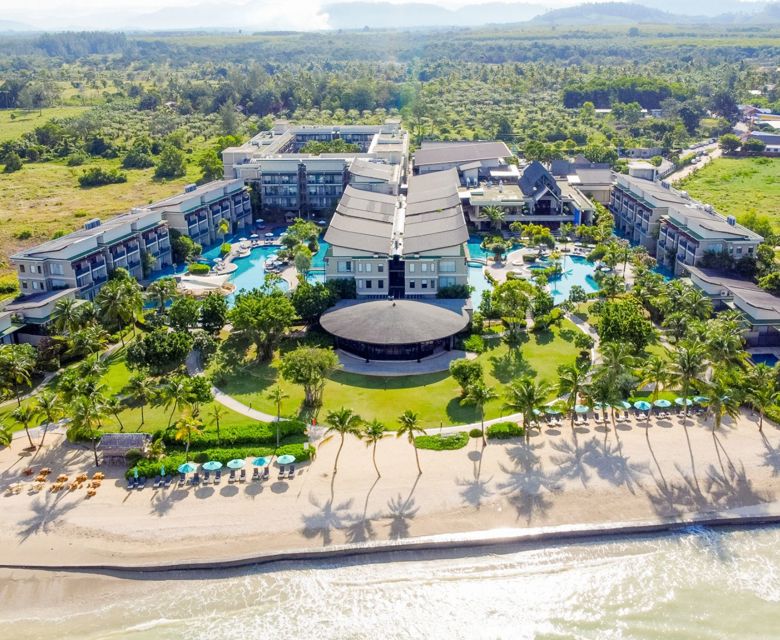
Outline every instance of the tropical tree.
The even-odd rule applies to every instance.
[[[489,220],[491,228],[497,232],[500,230],[505,218],[505,212],[502,207],[490,205],[480,209],[480,216]]]
[[[484,408],[485,404],[498,397],[496,392],[482,381],[478,381],[469,386],[465,397],[463,398],[462,403],[475,405],[480,418],[483,447],[487,444],[484,425]]]
[[[276,408],[277,415],[276,418],[276,446],[279,447],[280,441],[280,429],[279,425],[281,418],[281,407],[283,400],[288,398],[289,396],[282,388],[279,384],[272,387],[268,394],[268,398],[272,400]]]
[[[14,393],[17,401],[17,406],[21,406],[21,396],[20,389],[22,385],[29,386],[36,366],[36,355],[35,348],[28,344],[0,346],[0,384],[5,389]]]
[[[13,432],[11,428],[4,424],[0,422],[0,446],[9,446],[13,439]]]
[[[158,402],[164,406],[166,410],[170,407],[171,411],[168,420],[167,428],[170,428],[174,414],[189,402],[190,398],[190,389],[187,378],[183,376],[175,376],[170,378],[159,387],[158,394]]]
[[[340,367],[338,356],[332,348],[322,348],[306,346],[301,346],[285,354],[282,358],[279,370],[284,379],[304,387],[304,403],[310,407],[319,406],[322,402],[322,394],[328,377]]]
[[[70,333],[76,330],[81,325],[81,316],[79,309],[81,302],[75,298],[69,297],[61,299],[56,303],[54,311],[54,328],[59,334]]]
[[[185,459],[189,458],[188,452],[189,452],[192,436],[200,434],[203,429],[203,423],[198,417],[190,413],[179,419],[176,424],[175,439],[179,441],[185,441]]]
[[[688,397],[689,393],[696,383],[700,380],[707,368],[706,349],[701,342],[684,340],[673,351],[670,373],[671,378],[679,381],[681,391],[684,398]],[[687,418],[688,412],[688,406],[686,402],[684,409],[684,417]]]
[[[574,427],[574,419],[575,413],[574,408],[578,401],[578,397],[582,392],[586,383],[588,373],[588,369],[576,363],[568,365],[562,365],[558,370],[559,379],[558,382],[558,392],[561,396],[566,395],[566,408],[570,415],[571,424],[572,430]]]
[[[122,278],[109,281],[101,289],[96,299],[99,315],[103,323],[109,327],[117,327],[120,331],[120,338],[123,346],[125,344],[122,331],[129,323],[135,328],[135,320],[142,313],[143,303],[139,285],[135,281]]]
[[[16,421],[22,425],[28,438],[29,444],[31,449],[35,448],[29,429],[30,423],[36,418],[36,412],[34,408],[31,404],[27,404],[18,406],[12,413],[12,416]]]
[[[376,451],[377,443],[384,437],[386,430],[385,425],[376,419],[374,419],[364,425],[362,433],[362,437],[366,444],[368,446],[372,447],[372,460],[378,477],[382,477],[376,461]]]
[[[415,440],[416,435],[425,435],[425,430],[419,424],[419,418],[418,414],[408,408],[398,419],[400,425],[395,435],[400,438],[405,436],[414,449],[416,462],[419,474],[422,474],[417,447]]]
[[[222,418],[226,415],[227,411],[222,405],[217,402],[215,402],[212,407],[210,414],[211,419],[213,419],[215,424],[216,433],[217,441],[217,445],[220,446],[220,422]],[[278,442],[277,445],[278,448]]]
[[[361,433],[361,427],[363,420],[350,409],[343,407],[337,410],[328,412],[326,419],[326,423],[329,427],[324,434],[337,433],[340,435],[340,442],[334,462],[333,474],[337,473],[337,467],[340,454],[344,444],[345,436],[349,434],[360,437]]]
[[[83,328],[72,332],[69,337],[69,351],[71,355],[79,355],[86,356],[96,354],[102,351],[107,344],[109,339],[109,335],[103,327],[93,324],[88,324]]]
[[[101,403],[93,402],[91,398],[83,396],[74,400],[69,411],[71,418],[66,435],[69,441],[75,442],[87,440],[91,442],[95,465],[99,467],[99,461],[97,449],[97,444],[102,432],[102,419],[103,415]]]
[[[125,390],[133,402],[138,403],[141,415],[141,425],[145,424],[145,417],[144,412],[146,404],[153,398],[157,389],[155,384],[147,371],[143,370],[131,375]]]
[[[762,432],[763,428],[763,421],[766,409],[780,401],[780,392],[777,391],[777,372],[775,368],[770,367],[764,363],[760,363],[753,368],[748,375],[747,384],[747,400],[755,410],[759,412],[759,431]]]
[[[271,359],[274,351],[281,341],[286,331],[290,327],[295,314],[295,310],[288,296],[278,288],[270,291],[255,290],[239,294],[236,298],[234,306],[229,312],[228,317],[234,328],[234,332],[241,335],[256,346],[256,359],[267,361]]]
[[[711,381],[705,385],[704,389],[708,399],[707,413],[713,416],[713,432],[719,429],[724,416],[735,418],[739,415],[742,395],[739,382],[734,373],[723,369],[716,369]]]
[[[43,424],[50,425],[55,423],[62,418],[64,412],[59,394],[55,392],[45,389],[37,397],[34,407],[37,417],[43,421]],[[44,429],[42,435],[39,447],[43,447],[47,429]]]
[[[645,385],[653,385],[652,401],[655,402],[658,398],[659,392],[661,388],[669,379],[669,370],[670,364],[666,359],[656,355],[651,355],[644,364],[640,371],[640,384]]]
[[[535,411],[542,411],[546,400],[552,391],[551,385],[545,381],[537,381],[528,375],[513,382],[508,388],[504,408],[513,412],[521,413],[526,440],[530,437],[530,429],[535,416]]]
[[[156,305],[158,314],[164,314],[168,301],[172,299],[176,294],[177,290],[177,285],[175,279],[171,277],[167,277],[156,280],[148,285],[145,293],[146,299],[152,302]]]
[[[120,400],[115,396],[110,396],[103,401],[103,407],[106,412],[111,414],[116,420],[120,428],[120,432],[124,432],[124,425],[119,415],[124,410],[124,406]]]

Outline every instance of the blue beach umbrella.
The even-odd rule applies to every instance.
[[[586,405],[577,404],[574,408],[575,412],[578,413],[582,414],[586,413],[591,409]]]
[[[632,407],[631,403],[628,402],[624,400],[623,400],[618,403],[619,404],[617,405],[626,410],[630,409]]]
[[[536,408],[532,409],[532,411],[535,416],[540,416],[542,413],[543,412]]]
[[[669,400],[663,399],[658,399],[653,403],[656,407],[663,408],[667,408],[671,406],[671,402]]]
[[[263,467],[268,465],[269,464],[269,460],[267,458],[263,457],[257,457],[252,461],[252,465],[256,467]]]
[[[704,396],[696,396],[693,398],[693,402],[694,402],[701,405],[704,404],[708,403],[710,399],[708,397]]]
[[[202,465],[203,469],[207,471],[216,471],[222,468],[222,463],[218,461],[212,461],[207,462]]]
[[[646,401],[640,400],[641,401],[636,401],[633,406],[637,409],[641,411],[649,411],[652,407],[652,405]]]
[[[195,472],[197,468],[196,464],[192,462],[187,462],[178,467],[178,472],[183,474]]]
[[[160,474],[163,478],[165,476],[166,472],[165,466],[163,464],[161,467]]]
[[[678,406],[690,406],[694,402],[689,398],[676,397],[674,401]]]
[[[226,466],[231,469],[240,469],[244,467],[245,465],[245,461],[241,459],[233,459],[228,462]]]
[[[549,415],[560,415],[561,411],[553,407],[547,407],[545,408],[545,412]]]
[[[136,466],[133,471],[133,475],[134,479],[138,479],[139,476],[138,469]]]
[[[295,457],[292,455],[287,454],[280,456],[277,460],[278,464],[285,465],[295,462]]]

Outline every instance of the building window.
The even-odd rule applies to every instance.
[[[28,284],[25,280],[23,283],[22,281],[22,287],[23,289],[27,289],[28,288]]]
[[[383,273],[384,271],[384,265],[380,265],[382,264],[378,265],[377,270],[379,273]]]
[[[434,279],[430,280],[430,285],[432,289],[435,289],[436,287],[436,281],[437,280]]]
[[[372,264],[370,263],[366,263],[365,267],[365,271],[369,273],[372,271]]]
[[[364,288],[364,281],[361,279],[359,279],[358,282],[358,288]]]
[[[359,272],[363,272],[363,266],[364,266],[362,262],[359,262],[357,265],[357,271]]]
[[[426,280],[422,280],[421,283],[421,288],[423,289],[427,289],[428,287],[428,281]]]
[[[384,280],[381,280],[381,279],[377,281],[377,288],[380,289],[384,289]]]
[[[414,273],[415,271],[415,265],[414,263],[410,263],[409,266],[409,271],[410,273]]]
[[[439,264],[439,268],[440,272],[445,273],[451,273],[456,271],[455,261],[441,261]]]
[[[436,265],[435,263],[431,263],[431,271],[434,272],[436,271]]]
[[[754,249],[753,247],[749,247],[748,250],[748,254],[753,254]]]
[[[365,288],[367,289],[371,289],[372,287],[372,280],[366,280],[365,284]]]
[[[445,276],[447,277],[442,277],[440,278],[440,282],[442,287],[446,287],[451,286],[455,284],[455,277],[449,276]]]
[[[352,272],[352,261],[338,261],[337,266],[337,272]]]
[[[409,288],[411,289],[415,289],[416,283],[414,280],[410,280],[409,283]]]
[[[427,272],[428,270],[428,264],[426,263],[422,263],[421,266],[421,271],[423,272]]]
[[[60,264],[51,264],[50,266],[50,270],[52,275],[63,275],[64,271],[63,270],[63,266]]]
[[[21,264],[20,263],[19,268],[20,273],[25,273],[25,265]]]

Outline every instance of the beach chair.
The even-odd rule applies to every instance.
[[[253,473],[251,479],[253,481],[259,481],[260,479],[259,469],[258,467],[254,467]]]
[[[268,480],[270,476],[270,470],[268,466],[267,465],[264,469],[264,472],[262,478],[264,480]]]
[[[144,477],[140,477],[136,485],[136,489],[139,490],[143,489],[145,486],[146,478]]]
[[[172,476],[168,475],[163,477],[163,488],[169,488],[171,485],[172,480]]]
[[[245,482],[246,480],[246,470],[242,468],[240,471],[239,477],[239,481],[241,482]]]
[[[204,473],[203,482],[204,484],[208,484],[210,480],[210,473],[207,469]]]
[[[154,481],[153,484],[153,489],[159,489],[162,483],[162,479],[160,475],[156,476]]]
[[[288,479],[293,479],[295,476],[295,467],[294,465],[290,465],[288,473]]]
[[[279,475],[278,479],[281,480],[283,480],[285,476],[285,471],[286,467],[284,466],[280,466],[279,469]]]
[[[180,485],[182,485],[186,483],[186,475],[183,473],[179,473],[179,481]]]
[[[215,473],[214,481],[214,485],[216,485],[220,484],[221,480],[221,470],[217,470]]]
[[[229,483],[234,483],[236,479],[236,477],[235,470],[233,470],[231,469],[229,476]]]
[[[198,486],[200,483],[200,477],[198,473],[197,472],[193,474],[193,476],[191,482],[193,486]]]
[[[130,490],[134,489],[135,487],[135,479],[133,478],[129,478],[127,481],[127,489]]]

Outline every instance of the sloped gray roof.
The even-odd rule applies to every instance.
[[[519,185],[524,195],[531,197],[536,197],[547,188],[554,192],[560,198],[560,190],[552,174],[538,161],[532,161],[524,170],[519,180]]]
[[[395,196],[359,190],[351,186],[347,186],[324,236],[325,240],[332,245],[387,255],[390,251],[394,217],[397,200]]]
[[[780,134],[767,133],[754,131],[750,133],[750,138],[759,140],[764,143],[768,145],[780,145]]]
[[[512,156],[511,152],[505,143],[500,141],[491,141],[489,142],[471,142],[440,144],[425,145],[414,154],[414,166],[420,166],[450,163],[458,165],[481,160],[493,160]]]
[[[390,182],[394,179],[397,165],[390,165],[372,162],[361,159],[355,159],[350,166],[349,172],[353,175]]]
[[[143,450],[150,438],[149,434],[141,433],[110,433],[102,436],[98,445],[98,449],[103,450],[120,451],[125,450],[136,449]]]
[[[458,313],[434,302],[407,300],[377,300],[375,301],[344,301],[321,316],[320,323],[326,332],[341,338],[372,344],[392,345],[401,344],[410,344],[445,338],[456,334],[465,329],[469,321],[468,316],[464,313]]]

